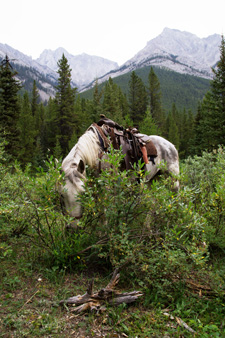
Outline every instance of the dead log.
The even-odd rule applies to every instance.
[[[121,293],[115,290],[115,286],[118,284],[120,275],[118,272],[118,268],[114,272],[112,277],[109,283],[106,287],[95,293],[93,291],[94,280],[91,281],[89,285],[85,294],[71,297],[66,300],[59,301],[62,306],[63,304],[77,306],[73,311],[78,313],[83,312],[89,310],[103,311],[106,309],[106,305],[113,305],[117,306],[123,303],[127,304],[136,301],[139,297],[143,295],[143,293],[139,291],[136,291]]]

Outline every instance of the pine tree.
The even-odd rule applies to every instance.
[[[195,129],[198,134],[195,135],[195,145],[198,152],[205,149],[211,150],[219,146],[225,144],[225,137],[224,139],[225,131],[225,41],[223,35],[221,39],[220,54],[220,59],[217,65],[213,70],[214,75],[210,85],[210,89],[205,96],[201,105],[199,113],[196,118],[197,118]],[[201,134],[201,140],[198,139]],[[197,138],[199,142],[197,142]]]
[[[125,117],[127,113],[127,101],[124,95],[119,87],[113,82],[112,78],[109,78],[104,88],[104,95],[102,107],[103,107],[104,114],[109,118],[116,121],[118,123],[123,125],[125,120]]]
[[[116,84],[114,84],[112,78],[110,77],[108,81],[106,83],[104,87],[103,109],[105,115],[109,118],[113,119],[117,110],[118,110],[119,106],[118,98],[117,95],[118,89]]]
[[[46,108],[43,104],[42,101],[39,105],[38,103],[37,117],[35,123],[36,124],[35,131],[35,144],[34,157],[35,165],[37,166],[42,165],[43,162],[45,158],[44,154],[44,140],[45,124]]]
[[[80,95],[79,94],[76,98],[74,106],[74,119],[75,127],[72,134],[70,142],[70,144],[72,140],[72,145],[74,145],[74,143],[81,135],[93,121],[90,123],[88,123],[86,116],[86,112],[83,111],[82,102]],[[71,145],[70,148],[71,150]]]
[[[20,162],[25,166],[26,164],[34,162],[33,161],[33,160],[35,152],[35,141],[34,143],[36,132],[35,133],[34,122],[34,117],[32,113],[31,104],[30,104],[28,92],[26,91],[24,94],[22,103],[22,107],[19,121],[20,135],[20,142],[22,145],[22,147],[18,155],[19,155]]]
[[[161,92],[160,83],[152,67],[151,67],[148,78],[149,82],[149,97],[150,111],[152,116],[154,120],[163,132],[164,131],[165,119],[165,114],[163,110],[162,105]]]
[[[138,77],[134,71],[131,73],[131,77],[129,83],[129,113],[130,117],[135,125],[139,125],[143,120],[145,118],[145,114],[147,107],[147,93],[143,82],[141,78]]]
[[[59,140],[60,146],[62,150],[62,155],[64,156],[68,153],[69,149],[69,142],[72,135],[74,131],[75,126],[74,113],[74,106],[76,89],[71,88],[71,70],[67,59],[63,53],[61,60],[58,61],[58,68],[59,66],[58,73],[59,74],[58,83],[56,97],[55,96],[57,113],[56,123],[58,131]]]
[[[180,141],[179,154],[180,158],[185,158],[188,156],[193,154],[194,131],[194,117],[192,111],[190,110],[189,109],[188,114],[184,108],[183,112],[179,112],[180,118],[179,117],[180,123],[178,123],[179,137]]]
[[[0,68],[0,126],[1,130],[5,133],[5,137],[8,143],[6,147],[6,151],[15,158],[17,158],[17,155],[20,148],[19,139],[19,134],[18,121],[20,112],[20,108],[18,98],[18,91],[20,90],[21,86],[18,80],[14,79],[17,74],[12,68],[10,61],[7,54],[5,58],[2,62]]]
[[[56,101],[50,97],[48,103],[48,104],[45,110],[45,116],[44,114],[43,124],[40,144],[41,142],[41,148],[43,149],[43,153],[45,154],[49,152],[52,152],[56,144],[57,140],[57,135],[59,131],[59,129],[57,125],[58,121],[57,116],[58,118],[58,113],[56,105]]]
[[[118,113],[115,114],[115,121],[122,125],[125,125],[126,116],[128,115],[128,108],[129,110],[127,99],[122,90],[120,87],[117,87],[117,91],[118,101],[119,106]]]
[[[186,141],[187,145],[185,151],[185,157],[186,157],[193,154],[193,150],[192,152],[194,141],[194,120],[195,120],[193,112],[189,109],[188,111],[187,118],[187,131],[186,135],[187,143]]]
[[[179,132],[178,125],[177,127],[176,120],[177,110],[175,104],[173,104],[172,107],[172,109],[168,114],[166,121],[166,134],[169,141],[174,144],[177,149],[178,151],[179,149],[180,141]]]
[[[62,153],[62,151],[59,140],[59,136],[57,136],[56,139],[56,143],[53,154],[56,159],[61,159]]]
[[[32,114],[34,118],[34,127],[36,131],[37,136],[40,134],[41,118],[39,115],[39,105],[38,103],[39,99],[39,95],[38,90],[36,85],[36,81],[34,79],[33,84],[31,98],[31,108]]]
[[[103,113],[101,101],[103,94],[103,90],[99,90],[98,81],[95,82],[95,83],[93,95],[92,106],[90,117],[92,122],[97,122],[99,119],[101,113]]]
[[[77,134],[77,137],[80,137],[92,123],[98,120],[99,120],[99,116],[96,116],[96,119],[93,120],[93,100],[85,100],[85,99],[78,96],[78,98],[76,101],[76,105],[75,109],[77,110],[78,109],[81,115],[81,118],[79,122],[79,134]]]
[[[193,129],[194,135],[193,141],[192,148],[194,154],[201,155],[201,151],[206,148],[205,147],[204,143],[203,143],[205,131],[203,129],[203,116],[201,108],[201,103],[198,104],[197,112],[196,116],[195,116]]]
[[[31,103],[31,108],[33,116],[37,116],[38,104],[39,99],[39,95],[38,90],[36,85],[36,81],[34,79],[33,84],[32,90]]]
[[[147,110],[144,120],[139,124],[139,128],[140,132],[145,134],[148,135],[161,135],[161,132],[159,128],[155,122],[149,110]]]

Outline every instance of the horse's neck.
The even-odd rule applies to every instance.
[[[93,168],[96,164],[97,163],[100,150],[100,148],[97,135],[96,134],[91,128],[90,130],[86,131],[80,138],[78,142],[75,147],[75,152],[73,156],[78,157],[84,161],[84,164],[89,166]]]

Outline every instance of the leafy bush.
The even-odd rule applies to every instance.
[[[223,171],[225,163],[224,150],[220,149],[212,154],[203,154],[202,158],[189,159],[184,163],[181,178],[181,189],[177,195],[172,190],[173,178],[167,177],[151,183],[151,188],[146,182],[142,163],[138,163],[131,172],[120,172],[120,164],[123,157],[120,151],[112,150],[103,164],[109,169],[103,170],[98,177],[89,173],[85,191],[80,197],[84,212],[83,216],[74,232],[65,232],[66,225],[71,222],[71,217],[62,215],[57,187],[58,183],[63,183],[63,177],[60,171],[60,163],[56,165],[52,158],[45,162],[47,171],[40,169],[36,175],[31,176],[28,167],[23,172],[16,163],[12,169],[1,163],[0,197],[1,201],[0,235],[3,240],[1,247],[2,257],[11,255],[10,238],[26,240],[23,252],[33,245],[37,248],[37,254],[52,266],[58,268],[74,266],[80,269],[88,268],[94,264],[103,265],[112,269],[116,267],[121,269],[124,280],[138,284],[145,289],[146,301],[166,302],[179,298],[186,289],[186,280],[196,272],[200,278],[208,268],[207,264],[209,256],[208,243],[224,248],[224,178]],[[29,252],[34,251],[33,246]]]
[[[79,229],[84,229],[87,234],[88,242],[82,252],[84,261],[93,262],[93,258],[97,256],[102,262],[110,263],[112,267],[119,267],[124,273],[124,278],[134,281],[145,287],[150,298],[157,297],[157,299],[173,297],[174,290],[180,287],[191,270],[199,266],[203,267],[207,261],[207,247],[204,230],[205,218],[195,211],[195,193],[192,188],[186,187],[176,194],[172,191],[173,178],[169,177],[153,182],[150,189],[145,182],[145,175],[141,163],[128,173],[119,170],[123,155],[118,151],[112,150],[107,161],[109,169],[105,170],[97,177],[90,176],[86,184],[85,193],[80,197],[84,210],[84,215],[79,224]]]
[[[225,149],[222,147],[210,153],[204,152],[201,157],[197,156],[187,159],[184,164],[183,175],[184,173],[184,184],[195,192],[195,196],[193,201],[196,211],[203,215],[206,220],[204,229],[205,231],[207,240],[211,248],[217,248],[224,251],[225,249],[225,173]]]
[[[2,166],[0,186],[0,197],[1,201],[0,212],[0,235],[5,243],[2,247],[4,256],[6,254],[7,242],[11,239],[15,237],[19,240],[25,241],[24,250],[28,250],[30,246],[35,246],[40,256],[46,259],[49,264],[53,264],[61,267],[65,265],[71,264],[71,261],[78,261],[76,254],[78,250],[80,234],[71,235],[66,233],[66,225],[71,222],[71,218],[62,214],[60,203],[60,197],[58,192],[57,185],[62,182],[62,176],[60,172],[60,163],[56,164],[52,157],[44,163],[47,169],[46,173],[42,168],[39,168],[39,172],[31,177],[29,165],[24,172],[16,162],[11,168]]]

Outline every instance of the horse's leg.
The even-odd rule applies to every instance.
[[[145,170],[147,173],[145,177],[146,181],[151,181],[152,179],[153,178],[154,178],[159,171],[159,169],[155,163],[154,165],[151,161],[147,164],[145,164]]]
[[[179,181],[177,178],[177,177],[179,174],[179,163],[178,161],[172,164],[167,164],[166,168],[161,168],[151,162],[145,165],[146,171],[148,172],[146,176],[146,180],[148,184],[149,187],[151,187],[151,184],[153,180],[158,180],[162,174],[165,178],[166,177],[170,176],[172,178],[173,182],[173,186],[172,190],[175,192],[178,192],[179,188]]]
[[[167,164],[167,165],[168,172],[172,178],[173,182],[173,186],[172,190],[175,192],[178,192],[179,190],[179,182],[178,178],[179,172],[179,162],[177,161],[171,164]]]

